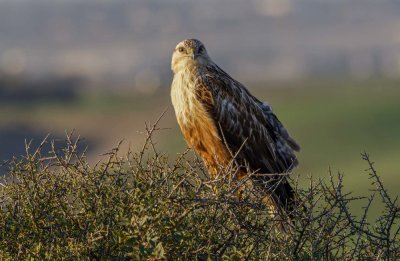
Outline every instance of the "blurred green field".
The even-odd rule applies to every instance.
[[[352,191],[358,195],[365,195],[367,190],[371,188],[367,173],[365,169],[369,166],[361,159],[360,153],[365,151],[370,154],[383,181],[391,193],[398,194],[398,187],[400,183],[400,140],[397,136],[400,132],[400,90],[397,85],[385,85],[381,82],[370,82],[368,86],[356,83],[334,87],[322,88],[311,87],[303,89],[282,89],[267,93],[257,92],[258,96],[269,100],[274,107],[275,111],[301,145],[303,150],[299,153],[300,166],[296,171],[303,179],[305,175],[312,175],[316,177],[328,178],[328,172],[329,168],[335,173],[339,172],[343,173],[347,191]]]
[[[400,132],[400,81],[394,80],[371,79],[367,81],[357,81],[326,79],[288,83],[268,84],[269,88],[265,88],[260,84],[254,84],[250,90],[261,99],[269,102],[280,119],[303,148],[298,155],[300,164],[294,173],[301,175],[300,184],[305,184],[308,176],[329,178],[329,167],[335,173],[339,171],[344,174],[345,190],[361,195],[371,188],[366,170],[367,164],[361,160],[360,153],[365,151],[370,154],[384,183],[392,194],[397,194],[400,183],[400,140],[398,136]],[[145,122],[154,122],[165,109],[168,109],[160,124],[161,129],[157,135],[156,141],[160,151],[170,154],[170,158],[174,159],[177,152],[182,152],[186,146],[176,122],[169,95],[169,88],[163,88],[151,96],[138,93],[117,91],[99,92],[82,92],[76,100],[65,102],[44,101],[36,103],[0,103],[0,128],[26,128],[35,133],[35,138],[50,132],[61,138],[65,130],[69,131],[73,129],[83,137],[91,141],[94,146],[89,152],[92,160],[97,161],[99,155],[114,147],[120,140],[124,139],[124,150],[130,144],[134,149],[139,147],[144,139],[143,131]],[[15,140],[14,145],[23,148],[24,140]],[[1,157],[8,148],[1,145]]]

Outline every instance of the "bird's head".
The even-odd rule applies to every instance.
[[[171,64],[171,70],[175,73],[184,68],[191,65],[204,65],[208,63],[210,59],[205,48],[203,43],[196,39],[186,39],[177,44],[173,52]]]

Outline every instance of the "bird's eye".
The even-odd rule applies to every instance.
[[[204,46],[200,46],[199,51],[199,53],[203,53],[205,49],[204,50]]]
[[[178,52],[182,53],[183,51],[184,53],[184,48],[183,47],[179,47],[178,50]]]

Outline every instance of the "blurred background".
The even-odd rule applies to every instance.
[[[306,184],[306,176],[328,178],[328,169],[344,174],[347,189],[361,195],[370,188],[365,164],[361,159],[360,153],[366,151],[371,155],[384,182],[392,193],[398,193],[400,161],[400,3],[395,0],[320,1],[316,0],[222,0],[218,1],[172,0],[84,0],[0,0],[0,160],[6,160],[24,153],[25,138],[37,144],[50,132],[53,138],[62,140],[67,132],[74,131],[84,138],[90,160],[95,162],[124,138],[124,149],[130,144],[133,150],[139,150],[145,137],[143,133],[145,122],[154,122],[163,111],[167,111],[160,124],[161,129],[156,137],[157,146],[173,160],[186,146],[176,122],[169,95],[169,89],[172,77],[170,66],[171,53],[177,43],[186,38],[197,38],[204,42],[212,58],[233,77],[243,83],[258,97],[271,103],[277,115],[302,146],[302,150],[299,154],[300,165],[295,172],[301,176],[300,184]]]

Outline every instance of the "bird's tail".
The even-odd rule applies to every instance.
[[[276,179],[269,178],[268,180],[264,179],[254,179],[255,183],[262,186],[263,191],[267,194],[263,201],[269,209],[271,216],[282,221],[281,223],[287,222],[289,226],[292,224],[295,214],[299,209],[303,208],[302,204],[299,201],[296,193],[285,177],[281,177]],[[288,217],[289,219],[285,218]]]

